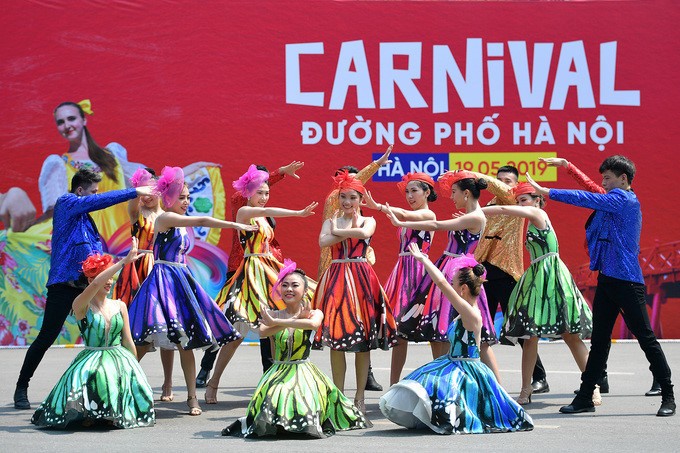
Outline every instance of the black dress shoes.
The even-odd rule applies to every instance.
[[[537,380],[534,380],[531,385],[533,390],[532,394],[538,394],[549,393],[550,391],[550,387],[545,378]]]
[[[376,381],[372,371],[369,371],[369,372],[366,384],[365,390],[370,391],[383,391],[383,387]]]
[[[585,400],[577,396],[570,405],[564,406],[559,409],[560,412],[564,414],[573,414],[585,412],[595,412],[595,408],[592,399]]]
[[[15,409],[20,409],[22,410],[31,409],[31,406],[27,396],[27,387],[19,387],[17,386],[14,393],[14,405]]]
[[[656,415],[659,416],[671,416],[675,414],[676,410],[676,404],[673,396],[669,397],[662,397],[662,403]]]
[[[208,378],[209,380],[210,371],[206,369],[202,368],[201,368],[196,378],[196,387],[199,388],[205,388],[207,384]]]
[[[651,387],[650,390],[645,393],[645,396],[661,396],[662,394],[662,390],[660,384],[654,379]]]

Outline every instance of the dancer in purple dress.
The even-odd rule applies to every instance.
[[[403,310],[407,309],[418,287],[419,282],[425,275],[423,265],[414,259],[409,250],[409,244],[414,243],[423,253],[427,254],[435,232],[402,227],[397,230],[400,241],[398,260],[389,277],[385,286],[385,292],[395,319],[399,319]],[[428,202],[438,199],[434,189],[435,182],[428,174],[416,172],[405,175],[397,185],[398,190],[405,194],[406,200],[411,209],[391,208],[400,220],[409,221],[436,220],[436,214],[429,209]],[[398,336],[398,342],[392,349],[390,386],[398,382],[406,360],[408,341],[405,337]],[[368,191],[364,199],[366,207],[380,211],[385,209],[383,204],[376,202]]]
[[[448,243],[444,252],[435,264],[449,279],[453,276],[452,272],[456,267],[456,259],[465,256],[471,257],[486,223],[486,218],[479,205],[480,190],[486,188],[486,182],[467,171],[454,171],[441,175],[438,182],[442,193],[453,200],[457,209],[465,211],[465,214],[443,221],[433,220],[414,222],[400,221],[397,216],[391,213],[387,215],[395,226],[431,231],[444,230],[448,232]],[[400,334],[412,341],[430,341],[434,358],[440,357],[448,352],[449,344],[447,333],[449,326],[457,314],[448,300],[428,276],[424,276],[407,308],[402,311],[398,320]],[[494,355],[489,346],[498,343],[486,303],[485,294],[481,292],[480,297],[480,309],[483,321],[480,346],[480,355],[483,362],[491,368],[500,383],[500,376]]]
[[[154,267],[139,289],[129,308],[131,329],[134,341],[138,346],[138,356],[140,360],[152,345],[161,346],[171,343],[177,344],[188,392],[187,404],[190,409],[190,415],[201,415],[201,410],[196,397],[195,377],[195,362],[192,348],[215,348],[241,337],[224,315],[218,306],[195,280],[186,265],[186,254],[192,245],[192,239],[185,227],[202,226],[217,228],[233,228],[251,231],[256,227],[205,217],[185,216],[189,203],[189,190],[184,182],[182,169],[166,167],[156,186],[167,210],[155,220]]]

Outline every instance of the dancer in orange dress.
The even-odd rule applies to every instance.
[[[360,215],[361,202],[366,192],[362,183],[345,171],[334,178],[334,188],[338,193],[341,211],[324,223],[319,238],[320,247],[331,247],[332,257],[331,264],[322,276],[311,306],[324,312],[324,320],[316,336],[316,342],[331,347],[331,364],[333,380],[337,387],[344,393],[346,367],[345,352],[356,353],[355,361],[357,389],[355,396],[355,405],[365,413],[364,394],[370,360],[370,351],[379,348],[386,350],[396,343],[396,325],[384,291],[371,265],[367,262],[366,252],[376,227],[375,219]]]

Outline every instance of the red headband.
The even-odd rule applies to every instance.
[[[533,195],[537,195],[536,189],[530,184],[526,182],[521,182],[523,183],[520,183],[512,189],[514,197],[517,198],[521,195],[526,194]]]
[[[445,197],[450,198],[452,194],[452,185],[464,179],[477,179],[477,176],[473,173],[463,170],[458,170],[456,171],[449,171],[445,173],[439,177],[438,182],[440,190]]]
[[[348,189],[355,190],[365,196],[366,190],[362,182],[356,178],[353,174],[349,174],[346,170],[344,170],[333,178],[335,184],[335,188],[339,190],[340,192]]]
[[[89,256],[82,264],[82,271],[84,275],[88,278],[93,278],[112,265],[112,255],[107,255],[95,254]]]
[[[420,172],[416,172],[412,173],[410,172],[403,176],[401,182],[397,183],[397,187],[400,192],[404,192],[408,184],[412,181],[419,181],[429,185],[432,188],[434,188],[435,184],[433,179],[428,174]]]

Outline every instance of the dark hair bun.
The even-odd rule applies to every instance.
[[[485,178],[480,178],[476,180],[476,186],[478,190],[482,190],[487,188],[488,184]]]
[[[475,276],[480,277],[486,272],[485,267],[481,264],[476,264],[472,269],[472,270],[475,275]]]

